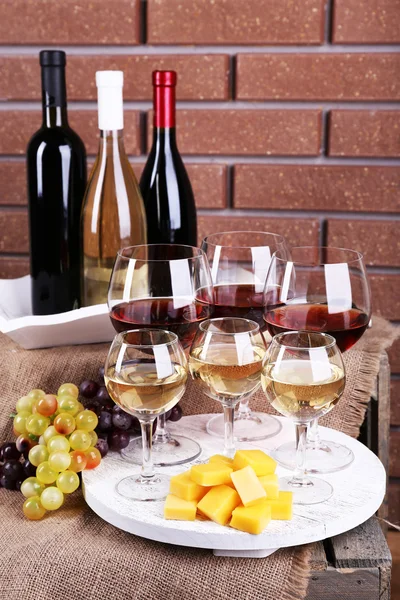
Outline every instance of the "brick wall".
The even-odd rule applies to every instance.
[[[97,69],[117,68],[125,71],[126,147],[139,174],[149,148],[151,95],[150,74],[154,68],[175,68],[179,73],[178,101],[178,141],[193,183],[199,215],[200,235],[214,230],[253,228],[279,231],[295,244],[323,243],[348,246],[363,251],[370,271],[374,310],[394,321],[400,321],[400,271],[399,232],[400,210],[400,0],[93,0],[34,0],[0,0],[0,277],[15,277],[29,271],[24,154],[28,139],[40,124],[40,90],[37,54],[40,47],[62,47],[68,52],[68,88],[70,121],[84,139],[89,155],[95,155],[97,144],[96,94],[94,75]],[[393,375],[391,490],[393,519],[400,519],[400,342],[390,352]]]

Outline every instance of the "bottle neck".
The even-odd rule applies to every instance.
[[[123,138],[123,130],[122,129],[118,130],[100,130],[99,157],[109,157],[115,159],[117,155],[120,157],[126,155]]]
[[[46,67],[42,67],[41,73],[42,77],[42,97],[43,119],[43,126],[48,127],[57,127],[68,126],[65,71],[65,67],[59,66]]]
[[[154,114],[153,119],[153,145],[166,150],[176,147],[175,111],[175,86],[154,86],[153,91]]]

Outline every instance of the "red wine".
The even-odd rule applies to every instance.
[[[66,102],[65,71],[66,60],[64,52],[47,50],[40,53],[40,62],[42,70],[43,126],[32,136],[27,149],[28,196],[29,203],[31,288],[33,314],[38,315],[58,313],[78,308],[80,304],[80,221],[81,209],[86,183],[86,158],[84,145],[79,136],[68,126]]]
[[[147,240],[149,244],[162,243],[173,243],[197,246],[197,227],[195,203],[191,184],[176,144],[175,119],[175,88],[177,80],[176,71],[153,71],[154,99],[154,119],[153,142],[151,150],[140,180],[140,187],[146,211],[147,225]]]
[[[264,317],[270,334],[275,335],[286,331],[305,330],[322,332],[330,334],[336,339],[337,345],[342,352],[351,348],[361,337],[367,328],[369,321],[368,315],[360,310],[355,308],[345,311],[337,313],[329,313],[327,304],[292,304],[290,305],[282,305],[270,308]]]
[[[212,309],[210,305],[199,300],[190,301],[186,298],[152,298],[140,299],[121,303],[113,307],[110,314],[110,318],[116,331],[119,332],[137,328],[146,327],[166,329],[176,334],[184,348],[190,345],[196,333],[200,321],[210,318]]]
[[[249,319],[255,321],[259,325],[261,330],[265,330],[266,326],[263,316],[263,291],[256,292],[254,284],[227,284],[225,285],[217,285],[213,287],[214,299],[214,307],[213,318],[224,317],[237,317]]]

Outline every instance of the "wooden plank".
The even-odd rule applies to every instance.
[[[386,469],[387,477],[387,490],[389,481],[389,449],[390,427],[390,366],[387,353],[385,351],[381,356],[377,386],[378,384],[378,456]],[[378,516],[383,519],[387,519],[388,515],[388,494],[387,492],[385,498],[378,512]],[[384,531],[386,532],[388,526],[384,525]]]
[[[328,564],[325,551],[324,546],[322,542],[315,542],[312,546],[310,561],[310,565],[311,571],[324,571],[328,568]]]
[[[329,567],[325,572],[312,572],[306,596],[306,600],[380,600],[379,593],[380,573],[379,568],[355,569],[337,569]]]

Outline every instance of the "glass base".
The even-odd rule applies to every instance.
[[[138,474],[127,477],[123,479],[117,484],[116,489],[121,496],[132,500],[143,501],[152,501],[165,499],[169,492],[169,487],[170,477],[162,474],[155,474],[154,477],[147,479],[143,477],[142,478],[139,472]]]
[[[351,464],[354,460],[354,454],[350,449],[343,445],[328,441],[322,440],[320,446],[315,446],[307,442],[306,455],[306,473],[311,474],[327,474],[343,470]],[[294,442],[288,442],[274,449],[272,455],[279,465],[290,470],[294,470],[295,466],[295,462],[296,450]]]
[[[327,482],[321,479],[307,477],[307,485],[300,485],[292,482],[292,477],[290,476],[279,479],[279,489],[282,491],[289,491],[293,492],[293,504],[300,505],[310,505],[323,502],[329,499],[333,493],[333,487]]]
[[[165,442],[153,441],[152,448],[152,456],[154,466],[158,467],[180,465],[191,461],[195,459],[200,455],[202,450],[200,445],[195,441],[189,438],[182,436],[169,436]],[[131,440],[128,446],[120,452],[124,459],[134,464],[142,465],[142,441],[140,436]]]
[[[277,419],[270,415],[263,413],[249,411],[244,417],[241,413],[236,412],[234,422],[234,435],[235,441],[243,442],[263,440],[274,436],[279,433],[282,428],[281,422]],[[224,438],[224,417],[221,413],[210,419],[207,423],[206,429],[209,434],[218,437]]]

